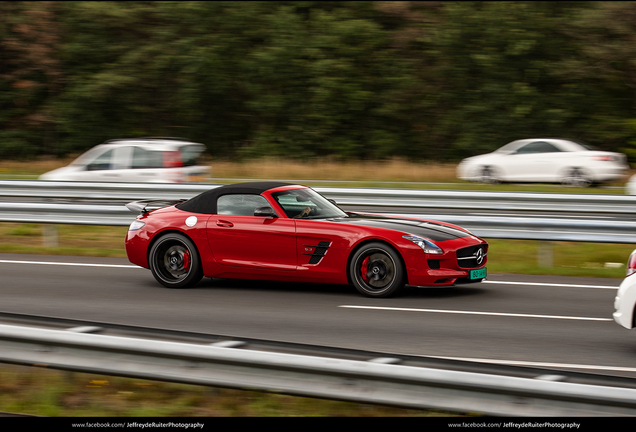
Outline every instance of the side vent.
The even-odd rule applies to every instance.
[[[309,248],[314,248],[313,253],[303,253],[303,255],[308,255],[312,258],[309,259],[309,264],[318,264],[325,255],[327,251],[331,244],[331,243],[326,241],[322,241],[317,245],[303,245],[304,247]]]

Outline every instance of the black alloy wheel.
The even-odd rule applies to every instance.
[[[403,262],[399,254],[387,245],[379,242],[374,242],[364,245],[354,253],[350,263],[349,274],[352,283],[361,294],[370,297],[388,297],[395,294],[403,287],[405,283]]]
[[[203,276],[200,259],[199,255],[195,246],[188,238],[180,234],[174,233],[169,233],[159,238],[152,246],[149,256],[149,263],[151,271],[156,280],[167,288],[184,288],[193,286],[200,281]]]

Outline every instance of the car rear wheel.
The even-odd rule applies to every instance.
[[[403,264],[402,260],[398,253],[387,245],[377,242],[373,242],[363,246],[355,252],[351,260],[349,270],[350,279],[352,283],[361,294],[370,297],[387,297],[397,293],[404,286],[405,282]]]
[[[565,178],[563,179],[562,184],[583,187],[587,187],[591,186],[593,182],[585,174],[582,169],[576,168],[571,168],[568,172]]]
[[[192,286],[199,282],[203,276],[200,259],[199,255],[193,242],[183,235],[175,233],[171,233],[163,236],[156,241],[151,249],[149,258],[150,270],[157,281],[166,287],[171,288],[184,288]]]

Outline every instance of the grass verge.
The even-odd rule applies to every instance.
[[[270,417],[291,416],[356,417],[430,417],[449,416],[454,414],[431,410],[417,410],[317,399],[276,394],[171,383],[52,370],[35,367],[12,365],[3,365],[0,369],[0,411],[50,417]]]

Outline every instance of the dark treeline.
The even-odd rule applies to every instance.
[[[178,136],[206,144],[212,155],[223,157],[282,155],[290,157],[330,156],[367,159],[397,156],[418,160],[452,161],[495,149],[512,140],[533,137],[561,137],[581,140],[606,150],[623,151],[636,158],[636,2],[519,1],[509,2],[331,2],[327,1],[203,2],[27,2],[0,2],[0,156],[5,158],[76,153],[111,138],[147,136]]]

